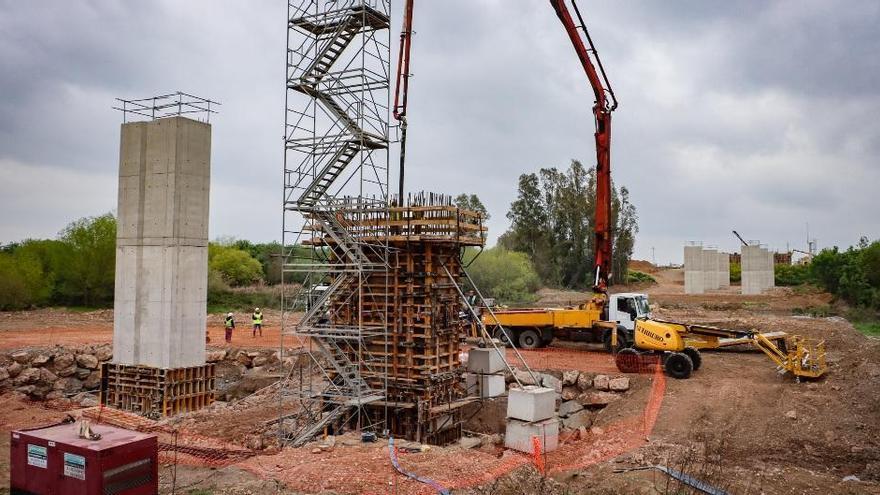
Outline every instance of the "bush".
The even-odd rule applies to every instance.
[[[19,250],[13,254],[7,253],[0,253],[0,310],[8,310],[23,309],[44,304],[48,301],[52,291],[52,281],[50,276],[45,273],[41,264],[37,258],[25,252]]]
[[[638,271],[629,271],[627,275],[627,284],[644,283],[656,283],[656,280],[650,275],[646,273]]]
[[[731,283],[736,282],[741,282],[741,263],[730,263],[730,279]]]
[[[526,254],[507,250],[499,246],[484,251],[476,258],[467,270],[480,290],[486,297],[494,297],[499,302],[507,304],[529,302],[535,299],[535,292],[540,286],[539,278],[532,263]]]
[[[810,269],[809,265],[776,265],[774,270],[775,276],[775,284],[778,286],[796,286],[805,284],[811,282]]]
[[[852,247],[843,252],[836,247],[824,250],[814,257],[809,269],[810,276],[824,289],[854,306],[869,308],[876,310],[880,309],[880,240],[869,244],[867,238],[861,238],[858,248]]]
[[[232,286],[241,286],[255,283],[263,278],[263,272],[262,265],[248,253],[242,250],[231,247],[211,244],[209,248],[209,270],[218,273],[226,283]]]

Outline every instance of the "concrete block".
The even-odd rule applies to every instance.
[[[489,398],[503,395],[506,390],[506,386],[505,379],[503,374],[482,374],[468,373],[466,377],[466,384],[469,395],[474,394],[482,398]]]
[[[468,371],[474,373],[491,374],[500,372],[506,369],[504,357],[495,348],[473,348],[468,351],[468,358],[467,367]]]
[[[559,428],[559,420],[555,418],[537,422],[528,422],[515,419],[508,419],[505,434],[505,447],[511,449],[530,454],[534,453],[535,447],[535,438],[538,438],[537,442],[542,453],[556,450],[558,446]]]
[[[717,257],[717,249],[705,249],[702,253],[702,269],[704,280],[704,290],[714,290],[718,288]]]
[[[554,416],[556,399],[558,394],[552,389],[544,387],[528,386],[522,389],[515,389],[510,391],[508,397],[508,402],[507,417],[531,422],[544,420]]]

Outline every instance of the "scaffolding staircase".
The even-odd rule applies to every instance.
[[[305,303],[306,311],[291,333],[311,342],[309,356],[326,384],[321,392],[312,392],[302,420],[306,422],[291,439],[293,446],[302,445],[327,427],[345,423],[365,404],[384,399],[384,391],[373,388],[363,376],[372,372],[370,365],[374,358],[367,352],[366,339],[379,334],[378,329],[340,325],[326,309],[331,301],[348,301],[357,308],[365,296],[357,281],[367,272],[386,270],[388,265],[375,261],[384,258],[369,250],[378,248],[359,242],[338,213],[345,203],[334,198],[334,189],[341,189],[368,160],[372,151],[388,149],[387,120],[378,119],[375,104],[365,100],[365,93],[376,88],[375,74],[362,67],[370,32],[390,28],[389,16],[363,0],[346,0],[332,3],[303,0],[298,8],[289,3],[288,29],[304,39],[300,45],[288,45],[287,89],[310,98],[309,108],[301,112],[288,110],[286,129],[287,148],[301,153],[303,158],[291,167],[285,166],[286,187],[285,208],[303,214],[305,225],[302,230],[313,232],[307,240],[321,256],[332,257],[334,262],[319,269],[311,278],[326,281],[325,292],[315,299],[305,283],[293,305]],[[313,123],[318,120],[322,122],[320,132]]]

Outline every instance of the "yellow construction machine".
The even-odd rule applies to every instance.
[[[688,324],[661,320],[639,319],[635,325],[632,347],[621,348],[616,352],[615,362],[621,372],[639,372],[648,365],[659,362],[669,376],[681,379],[687,378],[700,367],[702,360],[699,348],[716,348],[732,345],[748,344],[764,352],[777,366],[779,373],[790,373],[797,378],[819,378],[827,372],[826,356],[824,341],[813,344],[803,337],[782,332],[763,333],[753,330],[733,330],[703,325]],[[616,328],[612,337],[613,346],[617,347]]]

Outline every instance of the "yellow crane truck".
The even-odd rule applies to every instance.
[[[640,293],[620,293],[607,296],[598,294],[583,304],[559,308],[538,308],[496,309],[491,312],[483,312],[482,322],[493,337],[505,343],[509,343],[508,339],[519,348],[532,349],[547,346],[554,338],[573,341],[602,342],[608,351],[612,348],[612,335],[616,334],[618,347],[628,347],[631,343],[636,320],[650,318],[650,309],[647,295]],[[607,317],[603,318],[603,307],[607,309]]]

